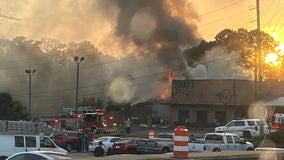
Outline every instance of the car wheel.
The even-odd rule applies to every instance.
[[[169,151],[170,150],[166,147],[165,146],[162,150],[162,153],[168,153]]]
[[[91,130],[93,134],[98,134],[98,129],[96,127],[92,127]]]
[[[250,132],[244,132],[243,135],[244,138],[247,139],[252,137]]]
[[[71,152],[73,147],[71,143],[67,143],[65,147],[65,149],[69,152]]]
[[[213,152],[221,152],[220,148],[215,148],[214,147]]]
[[[247,151],[253,151],[254,149],[250,147],[245,150]]]

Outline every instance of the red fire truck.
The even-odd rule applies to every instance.
[[[273,116],[272,120],[270,124],[270,132],[274,132],[280,129],[284,128],[284,114],[282,113],[275,113]]]
[[[99,133],[104,132],[104,131],[107,126],[106,119],[105,121],[104,114],[104,109],[98,109],[94,107],[78,107],[77,110],[77,114],[76,112],[76,108],[63,108],[63,113],[58,115],[43,117],[38,117],[35,119],[41,122],[45,122],[53,127],[58,130],[64,129],[67,130],[76,130],[76,122],[79,130],[87,129],[92,130],[93,133]]]

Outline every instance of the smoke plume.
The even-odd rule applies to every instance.
[[[198,19],[198,15],[193,8],[191,3],[182,0],[178,1],[150,0],[111,0],[110,2],[115,3],[119,10],[115,29],[115,35],[122,38],[131,40],[139,50],[140,54],[147,53],[152,53],[157,54],[158,61],[169,68],[179,71],[184,71],[186,67],[183,62],[183,58],[180,53],[182,52],[181,47],[186,46],[192,46],[198,44],[199,35],[197,31],[197,27],[194,22]],[[180,17],[184,11],[188,11],[187,17]],[[125,41],[122,41],[122,45],[125,45]]]
[[[46,56],[46,60],[42,55],[53,53],[52,47],[47,51],[42,48],[33,49],[26,46],[17,48],[17,54],[1,55],[8,59],[16,59],[23,58],[19,62],[11,65],[18,66],[17,72],[0,71],[3,76],[16,88],[12,93],[23,95],[27,90],[27,78],[23,69],[37,69],[36,73],[33,77],[33,111],[41,112],[43,108],[58,111],[60,107],[72,107],[75,97],[76,67],[73,60],[73,56],[85,56],[85,60],[80,65],[80,73],[79,100],[88,96],[104,96],[103,88],[105,83],[110,82],[109,86],[116,94],[110,93],[110,97],[124,92],[124,96],[118,97],[120,101],[131,101],[133,96],[139,97],[152,93],[158,81],[164,80],[170,68],[183,78],[193,77],[187,69],[185,61],[182,55],[183,48],[194,46],[199,42],[200,37],[196,23],[200,19],[191,2],[184,0],[98,0],[94,1],[84,0],[65,0],[59,1],[55,0],[43,1],[29,0],[24,2],[4,0],[0,3],[8,14],[22,21],[11,21],[7,19],[0,21],[1,27],[0,36],[13,39],[18,36],[22,36],[39,41],[43,38],[56,39],[71,47],[73,42],[89,41],[104,55],[110,56],[110,58],[99,55],[97,51],[85,49],[74,53],[68,52],[69,48],[58,49],[64,51],[57,56]],[[115,76],[119,75],[131,75],[125,79],[121,77],[116,83],[111,83]],[[44,101],[39,99],[48,97],[57,98],[57,102]],[[11,74],[15,77],[20,74],[22,79],[10,81]],[[112,86],[121,84],[121,79],[128,88],[125,92],[124,87]],[[12,90],[8,86],[4,82],[2,85],[4,90]],[[107,63],[114,58],[119,59],[114,63]],[[88,48],[92,45],[83,43],[84,48]],[[22,99],[27,99],[26,93]],[[131,92],[135,87],[136,93]],[[134,54],[134,58],[127,58]]]

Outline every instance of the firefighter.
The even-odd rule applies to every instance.
[[[129,117],[125,122],[125,126],[126,128],[127,134],[130,134],[130,130],[132,122],[131,121]]]
[[[82,132],[80,139],[81,141],[81,152],[86,152],[87,150],[87,136],[85,132]]]
[[[87,147],[86,145],[87,151],[89,151],[89,146],[90,142],[92,142],[94,138],[94,136],[91,130],[87,129],[89,130],[86,130],[87,142]]]

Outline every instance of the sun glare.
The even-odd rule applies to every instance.
[[[280,53],[282,56],[284,53],[284,45],[278,45],[280,46],[276,47],[276,51]]]
[[[273,66],[279,66],[280,61],[279,59],[280,57],[278,56],[282,56],[284,53],[284,45],[279,45],[279,46],[275,48],[276,52],[277,53],[269,53],[265,58],[265,63],[270,65]]]
[[[277,54],[273,53],[271,53],[267,55],[265,59],[265,63],[270,64],[274,66],[277,66],[278,64],[278,58]]]

